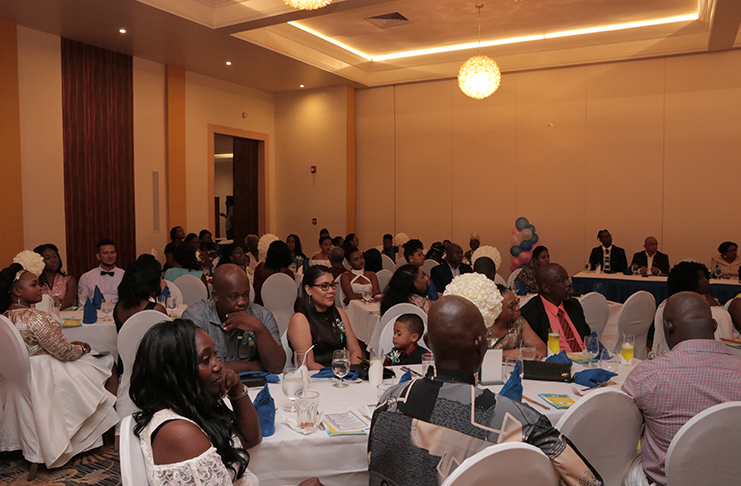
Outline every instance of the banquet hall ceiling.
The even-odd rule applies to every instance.
[[[337,85],[372,86],[455,77],[461,64],[476,52],[477,22],[476,1],[448,0],[335,0],[330,6],[314,11],[295,11],[278,0],[3,0],[0,4],[0,16],[20,25],[158,62],[177,65],[191,71],[270,92],[280,92]],[[504,73],[526,70],[729,49],[740,46],[741,1],[733,0],[496,0],[482,0],[481,25],[482,53],[494,58]]]

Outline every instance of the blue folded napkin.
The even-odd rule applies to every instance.
[[[238,374],[240,378],[245,377],[252,377],[265,376],[268,383],[276,383],[280,382],[280,378],[277,375],[266,372],[252,371],[242,372]]]
[[[594,387],[609,380],[618,374],[599,368],[589,369],[576,373],[573,378],[575,382],[583,386]]]
[[[520,363],[516,363],[513,371],[506,383],[499,393],[499,395],[506,397],[519,402],[522,402],[523,387],[519,372],[520,368]]]
[[[404,382],[412,380],[411,369],[407,369],[407,370],[401,377],[399,381],[399,383],[403,383]]]
[[[263,437],[269,437],[275,433],[275,405],[274,400],[270,394],[267,382],[256,397],[253,403],[257,413]]]
[[[324,367],[318,372],[311,376],[314,378],[331,378],[336,377],[331,367]],[[354,369],[351,369],[348,374],[343,378],[351,381],[358,379],[359,375],[358,371]]]
[[[546,362],[561,363],[571,363],[571,361],[568,357],[565,351],[566,350],[561,350],[559,353],[549,357],[545,360]]]
[[[632,269],[630,267],[626,267],[623,271],[623,274],[626,275],[633,275]]]
[[[169,286],[165,286],[165,288],[161,291],[161,295],[165,300],[166,303],[166,299],[171,296],[171,292],[170,291]]]
[[[97,322],[97,312],[95,307],[92,301],[89,299],[84,303],[83,318],[83,324],[91,324]]]
[[[101,304],[104,300],[103,296],[98,286],[96,284],[95,288],[92,302],[96,310],[100,310],[101,308]]]

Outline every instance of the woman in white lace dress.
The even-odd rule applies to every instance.
[[[136,421],[134,432],[139,437],[145,461],[150,486],[200,485],[205,486],[228,485],[255,486],[259,484],[258,478],[247,469],[249,458],[248,449],[258,444],[262,438],[258,417],[245,387],[234,372],[225,368],[216,357],[213,339],[187,319],[156,324],[144,336],[137,351],[130,387],[132,400],[142,410],[133,415]],[[317,478],[301,482],[301,486],[320,485]],[[234,412],[228,409],[222,401],[223,396],[229,396]]]

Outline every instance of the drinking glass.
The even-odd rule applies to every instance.
[[[101,304],[101,310],[103,313],[105,317],[104,318],[105,321],[110,321],[110,315],[112,312],[114,307],[112,302],[104,301]]]
[[[318,409],[319,393],[315,391],[302,390],[297,392],[297,424],[302,429],[311,429],[315,427],[318,416]]]
[[[630,268],[633,275],[639,274],[638,273],[639,268],[638,264],[634,263],[633,263]]]
[[[306,351],[294,351],[293,356],[293,367],[297,370],[303,365],[304,361],[304,357],[306,353]]]
[[[177,300],[175,296],[171,296],[167,298],[167,308],[169,311],[170,315],[172,315],[177,307]]]
[[[301,374],[297,369],[289,366],[284,371],[282,381],[282,390],[285,396],[290,400],[290,404],[284,407],[283,410],[289,412],[295,412],[298,410],[295,403],[297,393],[303,389],[303,382]]]
[[[54,298],[51,303],[50,306],[50,313],[51,313],[57,317],[60,317],[61,306],[61,302],[59,298]]]
[[[167,303],[166,301],[167,299],[165,295],[159,294],[156,299],[158,304],[163,305],[161,306],[166,307]]]
[[[630,365],[634,352],[634,346],[635,336],[631,334],[624,334],[622,346],[621,350],[621,354],[625,362],[625,366]]]
[[[608,359],[603,359],[600,364],[601,368],[614,373],[617,373],[618,368],[619,364],[619,359],[616,355]]]
[[[367,303],[372,301],[372,293],[370,289],[366,288],[365,288],[362,293],[362,300]]]
[[[333,386],[339,388],[347,387],[348,385],[344,383],[344,377],[349,373],[350,367],[350,360],[348,351],[344,349],[334,350],[332,361],[332,371],[340,380],[339,382],[334,384]]]
[[[524,376],[524,369],[521,358],[517,356],[509,356],[505,358],[503,366],[503,381],[506,383],[509,379],[515,368],[516,364],[520,363],[519,364],[519,374],[521,380]]]
[[[722,270],[717,263],[714,270],[714,274],[717,279],[720,279],[722,276]]]
[[[549,330],[548,339],[548,347],[553,354],[558,354],[560,349],[560,337],[559,333],[552,331],[554,330]]]
[[[594,367],[592,361],[599,353],[599,337],[590,335],[584,338],[584,347],[583,351],[583,355],[589,359],[588,367]]]
[[[435,364],[434,357],[432,353],[428,352],[423,355],[422,360],[423,367],[424,371],[425,374],[431,365],[434,369]]]
[[[519,352],[520,358],[523,360],[528,360],[530,361],[535,360],[536,354],[536,349],[535,347],[527,346],[521,346]]]

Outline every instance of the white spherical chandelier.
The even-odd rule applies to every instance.
[[[477,55],[470,58],[461,66],[458,76],[458,81],[459,87],[464,94],[472,98],[481,100],[489,96],[495,92],[500,85],[501,79],[501,72],[496,62],[487,56],[480,55],[480,11],[484,4],[479,4],[475,6],[478,10],[478,32],[479,52]]]

